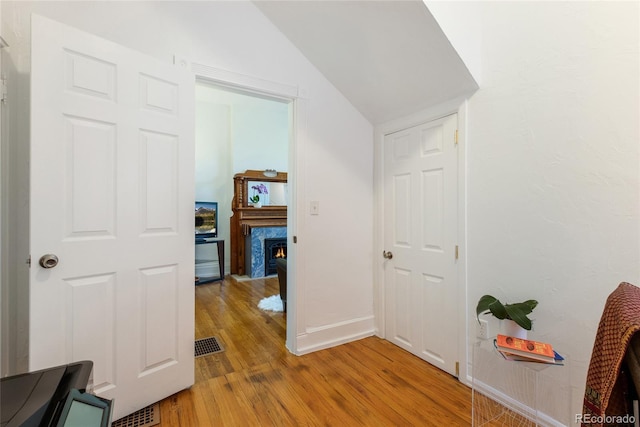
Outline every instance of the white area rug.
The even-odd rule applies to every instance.
[[[283,304],[279,294],[267,297],[259,301],[258,306],[259,309],[267,311],[283,312]]]

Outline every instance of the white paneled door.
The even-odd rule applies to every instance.
[[[29,353],[31,370],[87,359],[94,361],[93,384],[95,394],[115,400],[114,420],[194,384],[194,269],[193,228],[194,184],[194,76],[186,71],[40,16],[32,17],[30,249],[31,253]]]
[[[457,271],[457,152],[456,142],[457,114],[387,135],[384,140],[385,254],[385,335],[387,339],[449,373],[456,375],[456,364],[458,352]]]

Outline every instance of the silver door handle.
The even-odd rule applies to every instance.
[[[59,261],[58,257],[56,255],[52,254],[45,254],[47,255],[43,255],[39,260],[39,263],[42,268],[48,269],[56,267]]]
[[[392,252],[383,250],[383,257],[386,259],[392,259],[393,257],[393,256]]]

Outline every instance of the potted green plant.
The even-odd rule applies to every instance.
[[[526,331],[531,330],[532,326],[532,323],[528,316],[539,303],[535,300],[529,300],[519,303],[503,304],[496,298],[490,295],[484,295],[479,299],[476,309],[477,318],[480,322],[479,316],[482,314],[486,314],[490,313],[495,317],[499,319],[506,319],[514,322]]]

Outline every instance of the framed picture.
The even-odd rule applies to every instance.
[[[204,237],[217,237],[217,210],[218,202],[200,202],[196,201],[195,206],[195,234]]]

